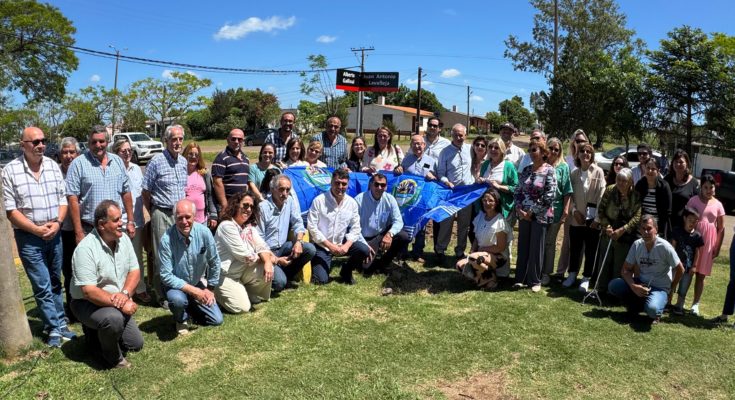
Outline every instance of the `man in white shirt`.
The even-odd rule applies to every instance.
[[[441,120],[436,117],[432,117],[427,121],[426,140],[426,145],[425,154],[437,160],[442,150],[451,144],[450,140],[445,138],[440,135],[443,126]]]
[[[516,167],[518,171],[519,162],[526,153],[512,142],[512,138],[516,131],[516,129],[513,124],[509,122],[506,122],[500,126],[500,135],[506,147],[506,159],[512,162]]]
[[[333,256],[350,256],[341,269],[340,274],[343,283],[350,285],[355,284],[352,271],[362,266],[365,260],[369,255],[369,247],[361,241],[361,232],[360,217],[357,204],[353,198],[346,194],[349,181],[349,173],[343,169],[336,169],[332,175],[330,190],[317,196],[312,203],[308,215],[308,230],[317,250],[312,260],[312,281],[318,284],[328,284]]]
[[[451,145],[442,150],[437,163],[437,175],[440,181],[452,189],[456,186],[467,185],[476,183],[471,171],[471,145],[464,142],[467,135],[465,126],[461,124],[455,124],[452,128],[452,140]],[[472,210],[472,206],[466,206],[451,217],[439,223],[438,234],[435,238],[435,253],[439,262],[444,264],[444,254],[448,246],[451,236],[453,221],[457,219],[457,245],[454,252],[458,258],[463,258],[470,226]]]

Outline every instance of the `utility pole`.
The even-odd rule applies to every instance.
[[[109,44],[108,48],[109,47],[115,51],[116,55],[115,75],[114,80],[113,98],[112,115],[112,133],[114,136],[115,130],[116,119],[117,97],[117,87],[118,71],[120,51],[121,51],[114,46]],[[124,48],[123,51],[127,51],[127,48]]]
[[[358,93],[358,113],[356,133],[357,136],[363,136],[363,122],[364,100],[364,95],[362,89]],[[365,51],[373,51],[374,47],[371,46],[369,47],[350,48],[352,52],[361,51],[361,76],[364,72]]]
[[[422,68],[418,67],[417,93],[416,118],[415,129],[415,133],[418,134],[421,125],[420,120],[421,122],[421,118],[421,90]]]
[[[467,87],[467,124],[466,126],[467,132],[468,135],[470,131],[471,116],[470,118],[470,96],[471,92],[469,84]]]
[[[0,241],[0,352],[6,357],[14,357],[30,346],[32,342],[32,337],[26,314],[20,289],[18,275],[13,261],[12,250],[12,240],[6,240],[12,236],[9,222],[7,218],[4,205],[0,201],[0,236],[7,239]]]

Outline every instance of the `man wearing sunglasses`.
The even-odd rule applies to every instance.
[[[249,161],[242,149],[242,145],[244,141],[244,132],[240,129],[235,128],[231,130],[227,137],[227,145],[225,149],[217,155],[212,164],[212,173],[214,194],[217,202],[218,211],[224,210],[228,203],[227,199],[237,193],[247,189],[249,180]]]
[[[365,264],[364,271],[368,274],[375,272],[379,273],[387,271],[396,255],[404,249],[409,241],[407,234],[402,230],[404,223],[396,199],[389,193],[385,193],[387,188],[387,177],[381,173],[376,173],[369,178],[369,191],[360,193],[355,197],[359,210],[361,230],[361,235],[370,248],[370,256],[368,260],[372,261]]]
[[[442,127],[442,123],[440,119],[432,116],[427,122],[426,139],[426,145],[425,154],[437,160],[442,150],[451,144],[450,140],[440,136]]]
[[[44,155],[46,140],[40,128],[29,127],[23,130],[21,139],[22,155],[8,163],[2,171],[4,202],[7,217],[12,224],[19,256],[30,282],[43,325],[44,330],[48,335],[47,344],[51,347],[61,347],[62,341],[75,338],[76,334],[67,327],[63,303],[61,279],[62,269],[62,246],[59,231],[67,213],[67,203],[64,180],[61,170],[54,161]]]
[[[540,143],[538,142],[546,143],[547,138],[545,133],[540,129],[536,128],[533,131],[530,137],[530,143]],[[532,164],[531,158],[529,154],[524,154],[520,161],[518,163],[517,167],[517,171],[519,175],[525,167]]]

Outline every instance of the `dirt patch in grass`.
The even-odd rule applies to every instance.
[[[225,354],[224,349],[210,348],[206,349],[198,348],[188,348],[180,351],[177,355],[178,360],[183,364],[183,370],[188,374],[196,372],[202,368],[213,365],[218,363]],[[202,356],[206,353],[206,357]]]
[[[315,311],[316,307],[316,303],[315,302],[311,302],[307,304],[304,310],[306,314],[311,314]]]
[[[489,400],[511,400],[517,398],[507,392],[507,373],[503,370],[492,372],[481,372],[459,380],[450,382],[446,381],[440,381],[436,384],[435,388],[441,392],[447,399],[456,400],[478,399]]]
[[[351,320],[357,320],[361,321],[368,320],[373,320],[379,323],[383,323],[388,322],[389,318],[389,314],[387,310],[383,307],[369,306],[371,307],[349,307],[341,313],[342,315]]]

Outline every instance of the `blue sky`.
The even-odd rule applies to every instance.
[[[308,69],[306,57],[311,54],[325,54],[331,67],[350,67],[359,65],[359,59],[349,48],[362,46],[375,48],[366,58],[366,71],[398,71],[402,83],[414,89],[419,65],[424,69],[424,87],[434,92],[446,108],[456,104],[461,111],[467,110],[467,84],[472,88],[471,113],[481,115],[496,109],[499,102],[514,95],[522,96],[527,105],[530,92],[546,89],[546,82],[540,75],[513,70],[510,60],[503,58],[504,40],[511,33],[525,39],[530,37],[534,10],[525,0],[495,1],[409,2],[374,0],[369,2],[287,1],[146,1],[61,0],[52,2],[74,23],[77,46],[106,51],[114,44],[125,55],[200,65],[243,68]],[[722,32],[735,36],[735,25],[731,21],[735,8],[733,0],[711,0],[696,2],[681,0],[621,0],[620,8],[628,17],[627,25],[653,49],[671,28],[687,24],[711,32]],[[203,95],[217,88],[258,88],[275,93],[284,108],[297,106],[304,97],[298,90],[302,79],[297,75],[261,75],[194,72],[215,82]],[[70,91],[91,85],[113,86],[115,61],[78,53],[80,64],[69,80]],[[121,62],[117,86],[124,89],[133,81],[147,77],[165,77],[167,68]]]

